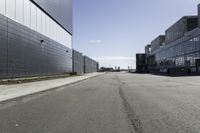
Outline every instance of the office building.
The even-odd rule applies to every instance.
[[[165,36],[163,35],[159,35],[158,37],[154,39],[151,43],[151,52],[153,52],[165,46]]]
[[[172,73],[176,74],[183,73],[200,73],[200,5],[198,5],[198,16],[185,16],[183,17],[165,31],[165,35],[160,36],[153,41],[152,41],[151,45],[147,45],[145,48],[145,52],[147,69],[149,72],[156,73]]]
[[[137,53],[136,56],[136,72],[137,72],[141,73],[146,72],[146,66],[147,68],[146,63],[146,54],[141,53]]]
[[[185,16],[183,17],[178,21],[170,27],[165,31],[166,40],[165,42],[166,44],[170,44],[170,42],[176,41],[178,39],[184,36],[185,34],[186,33],[198,27],[198,16]]]

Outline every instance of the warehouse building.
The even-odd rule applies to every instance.
[[[84,73],[86,73],[97,72],[99,69],[99,63],[92,59],[86,56],[84,56]]]
[[[152,41],[151,45],[147,45],[145,48],[146,63],[148,71],[155,73],[156,72],[161,73],[165,72],[166,73],[175,73],[173,74],[182,73],[199,73],[200,71],[200,5],[198,5],[198,16],[185,16],[183,17],[169,28],[165,31],[165,35],[160,36],[153,41]]]
[[[73,72],[79,74],[90,73],[94,72],[98,72],[99,68],[99,63],[96,61],[86,56],[85,56],[81,53],[73,49]]]
[[[73,50],[73,72],[79,74],[83,74],[84,72],[84,58],[83,54],[75,50]]]
[[[0,0],[0,78],[10,78],[15,77],[30,76],[47,75],[64,73],[68,72],[72,72],[72,6],[72,1],[70,0],[50,0]]]

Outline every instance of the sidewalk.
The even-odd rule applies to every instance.
[[[4,85],[0,85],[0,102],[6,101],[9,100],[20,97],[25,96],[31,94],[37,93],[38,92],[45,91],[62,86],[67,85],[81,81],[89,78],[104,74],[105,73],[90,73],[92,74],[87,74],[80,76],[70,77],[58,79],[48,80],[35,82],[20,84]]]

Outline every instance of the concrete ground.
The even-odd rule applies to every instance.
[[[200,76],[188,77],[173,77],[159,76],[144,74],[112,73],[108,73],[103,75],[88,79],[78,83],[58,88],[58,89],[34,95],[29,96],[0,104],[0,132],[3,133],[200,133]]]
[[[45,80],[41,81],[33,82],[18,84],[14,84],[0,85],[0,102],[9,100],[20,97],[36,93],[43,91],[48,91],[48,90],[56,88],[61,86],[70,84],[74,83],[90,78],[103,74],[105,73],[88,73],[90,74],[85,74],[81,76],[75,76],[63,78],[53,79],[49,80]]]

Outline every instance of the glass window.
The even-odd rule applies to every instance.
[[[5,0],[0,0],[0,14],[1,14],[5,15],[5,11],[6,7],[5,9],[6,3],[5,5]]]
[[[30,13],[30,1],[28,0],[24,0],[24,25],[25,25],[29,27],[30,27],[30,18],[31,14]]]
[[[31,27],[33,30],[37,30],[37,14],[36,11],[37,13],[36,7],[31,1]]]
[[[42,11],[38,8],[37,9],[37,31],[40,33],[42,33],[42,17],[41,14],[42,16]]]
[[[16,19],[19,23],[23,24],[23,0],[17,0],[16,3]]]
[[[11,19],[15,20],[15,0],[6,0],[6,13],[7,17],[11,18]]]

